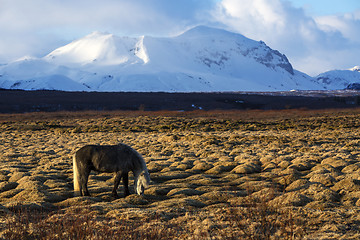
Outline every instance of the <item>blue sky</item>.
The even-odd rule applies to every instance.
[[[294,68],[312,75],[334,69],[346,69],[360,64],[360,0],[180,0],[79,0],[0,0],[0,64],[15,60],[26,55],[41,57],[58,47],[96,31],[108,32],[118,35],[138,36],[142,35],[163,36],[175,36],[197,25],[204,25],[222,28],[244,35],[255,40],[262,40],[273,49],[277,49],[288,57]]]

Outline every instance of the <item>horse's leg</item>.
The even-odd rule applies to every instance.
[[[117,193],[117,189],[121,180],[122,176],[121,172],[117,172],[116,175],[114,182],[114,186],[112,192],[112,197],[113,195],[116,199],[118,197]]]
[[[82,171],[82,173],[80,177],[80,195],[83,196],[90,196],[87,186],[88,180],[90,173],[91,170],[89,169],[84,169],[84,171]]]
[[[128,186],[128,172],[123,172],[122,175],[123,181],[124,191],[124,195],[125,197],[129,195],[130,195],[129,189]]]

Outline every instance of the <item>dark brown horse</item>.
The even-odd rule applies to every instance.
[[[144,189],[150,184],[150,177],[144,160],[138,152],[129,146],[124,144],[119,144],[117,145],[106,145],[102,146],[98,145],[87,145],[81,148],[74,154],[73,159],[74,189],[75,195],[86,196],[90,196],[87,186],[88,178],[92,169],[97,172],[116,173],[112,195],[117,198],[117,189],[121,179],[123,179],[124,191],[124,195],[126,196],[130,194],[128,186],[128,173],[132,170],[134,177],[134,182],[135,192],[140,195],[144,194]]]

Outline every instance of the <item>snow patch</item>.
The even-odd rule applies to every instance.
[[[288,91],[292,89],[303,90],[343,89],[350,83],[359,82],[358,70],[343,72],[337,72],[339,76],[324,74],[314,78],[295,70],[285,55],[271,48],[261,41],[254,41],[242,35],[219,29],[199,26],[189,30],[178,36],[166,38],[144,36],[136,38],[116,36],[108,33],[95,32],[55,50],[42,58],[33,58],[29,57],[7,64],[0,66],[0,88],[30,89],[43,89],[87,91],[131,91],[146,92],[151,91],[180,92],[249,91]]]
[[[350,69],[351,71],[355,71],[360,72],[360,66],[356,66]]]
[[[360,83],[360,72],[355,69],[357,69],[356,67],[350,70],[335,70],[326,72],[321,74],[316,77],[316,79],[319,83],[320,84],[324,85],[327,89],[332,90],[344,89],[348,88],[351,84]]]

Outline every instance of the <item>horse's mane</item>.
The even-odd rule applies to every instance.
[[[125,144],[121,143],[119,143],[118,146],[125,149],[129,150],[135,157],[133,158],[134,170],[142,171],[146,171],[148,174],[148,170],[144,159],[140,153],[135,150],[131,147]]]
[[[144,158],[141,156],[141,154],[136,151],[135,152],[135,153],[137,156],[140,162],[142,170],[147,171],[148,171]]]

